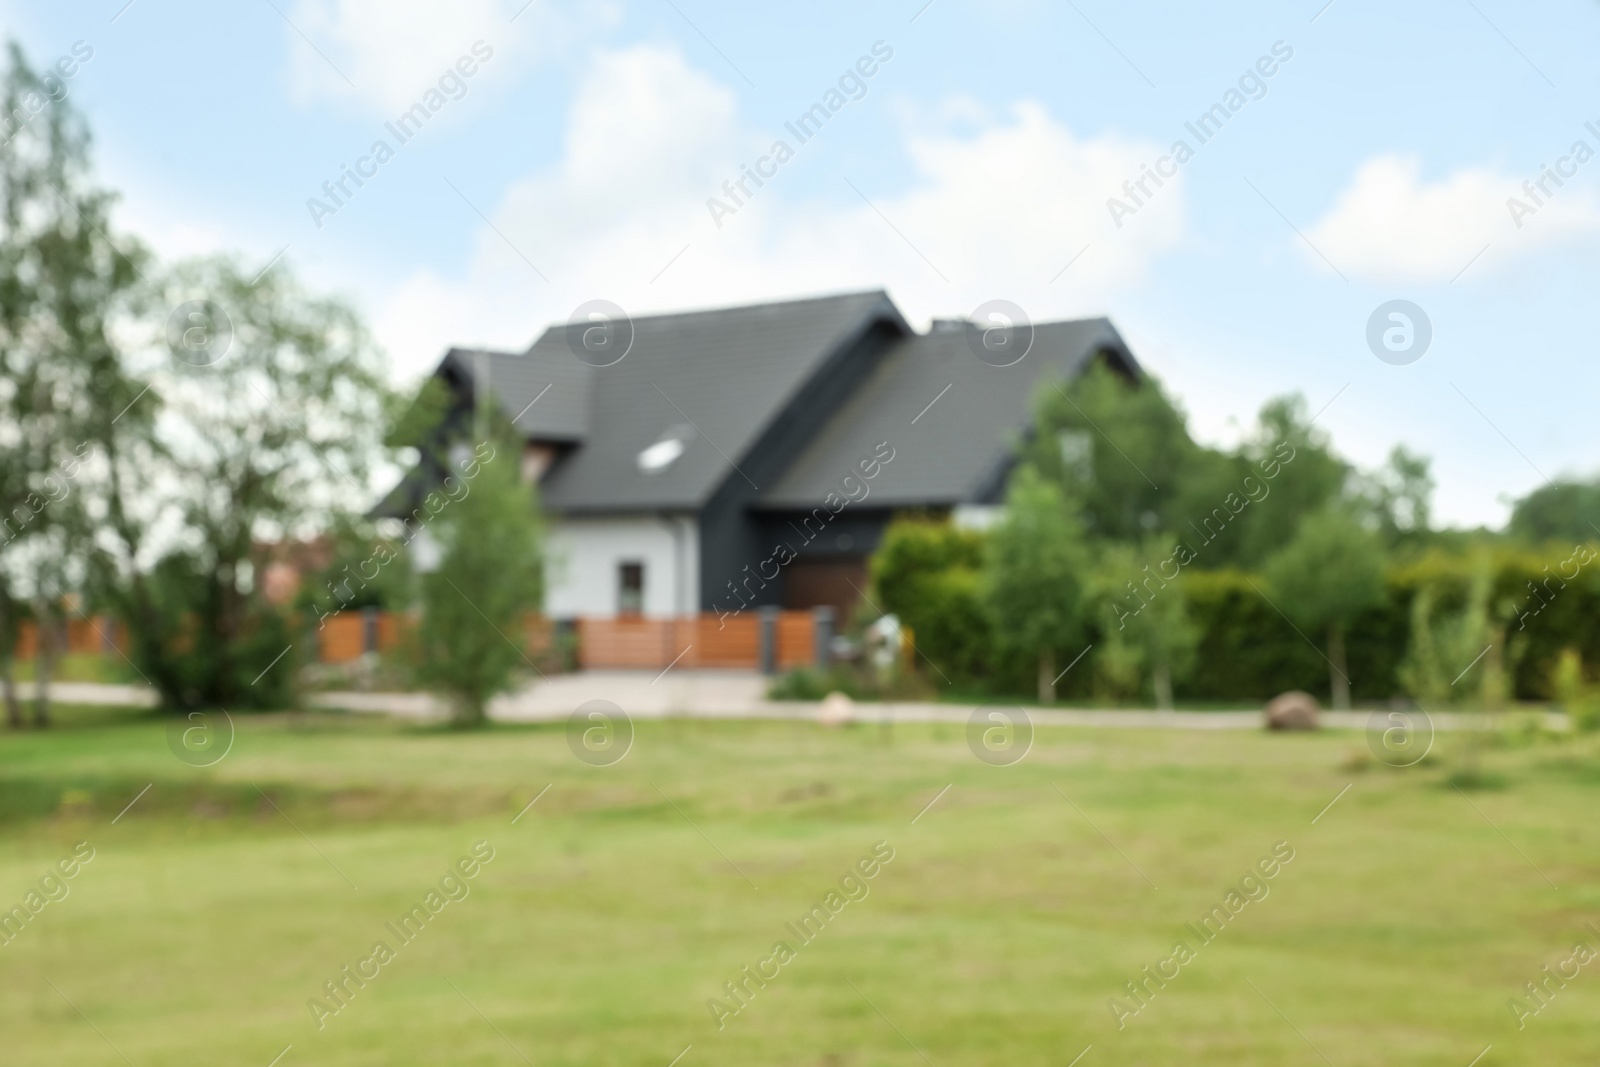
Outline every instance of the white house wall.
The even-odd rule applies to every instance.
[[[608,518],[553,519],[549,529],[546,572],[546,614],[551,618],[614,617],[618,609],[619,566],[627,561],[644,563],[643,614],[653,617],[684,616],[698,612],[698,529],[693,517],[647,515]]]

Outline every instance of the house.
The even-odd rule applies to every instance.
[[[860,600],[868,559],[896,512],[950,513],[979,522],[1000,501],[1018,441],[1028,430],[1034,393],[1049,380],[1068,380],[1098,357],[1132,379],[1140,368],[1109,320],[1092,319],[995,330],[964,320],[936,321],[926,334],[914,330],[883,291],[870,291],[758,305],[636,317],[603,316],[551,327],[524,353],[450,349],[435,370],[463,420],[486,397],[503,409],[525,441],[521,462],[552,518],[546,612],[552,619],[679,618],[704,614],[723,619],[760,607],[804,609],[831,605],[842,619]],[[406,514],[418,490],[444,473],[418,470],[385,505],[389,514]]]

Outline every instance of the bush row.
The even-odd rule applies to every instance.
[[[1576,649],[1587,666],[1600,665],[1600,545],[1531,549],[1499,544],[1435,551],[1387,568],[1385,602],[1361,615],[1346,637],[1353,697],[1375,702],[1406,695],[1399,676],[1411,639],[1413,602],[1422,590],[1432,586],[1440,611],[1460,610],[1476,568],[1488,565],[1494,575],[1491,608],[1517,700],[1551,700],[1554,668],[1563,649]],[[1291,688],[1327,696],[1329,675],[1325,634],[1299,632],[1258,589],[1272,595],[1262,576],[1235,569],[1186,572],[1180,587],[1201,637],[1194,669],[1176,681],[1177,698],[1195,701],[1261,701]],[[993,647],[972,568],[960,565],[946,578],[925,575],[926,623],[916,634],[917,648],[959,685],[1021,695],[1032,691],[1032,662],[998,654]],[[1060,698],[1079,701],[1096,696],[1095,649],[1059,683]],[[1477,674],[1469,672],[1460,684],[1476,693]],[[1098,646],[1106,635],[1090,629],[1085,640]]]

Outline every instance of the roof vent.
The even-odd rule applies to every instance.
[[[969,324],[969,319],[943,319],[937,318],[932,320],[930,332],[935,334],[957,332],[964,331]]]

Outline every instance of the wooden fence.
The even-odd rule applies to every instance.
[[[128,646],[125,632],[119,623],[109,617],[99,617],[71,619],[66,624],[65,647],[61,652],[76,654],[113,654],[116,649],[126,650]],[[19,628],[19,637],[15,650],[16,658],[29,661],[38,653],[39,637],[37,628],[31,621],[23,621]]]
[[[332,613],[311,633],[317,650],[316,661],[325,664],[339,664],[352,662],[369,653],[386,653],[403,650],[415,621],[414,617],[401,613],[368,610]],[[530,658],[542,655],[551,648],[553,628],[549,620],[536,614],[524,618],[520,647]]]
[[[831,619],[814,611],[769,611],[720,616],[711,613],[675,618],[618,617],[614,618],[581,617],[570,624],[575,643],[575,662],[581,669],[626,669],[661,670],[669,666],[785,670],[818,662],[817,637],[831,633]],[[381,654],[403,649],[414,618],[405,614],[369,610],[332,613],[311,633],[316,663],[348,664],[372,653]],[[128,648],[124,627],[106,616],[68,622],[65,652],[113,655]],[[521,647],[530,657],[542,657],[556,645],[560,628],[545,617],[529,615],[522,626]],[[23,622],[16,650],[17,659],[31,660],[38,652],[38,634],[33,622]]]
[[[762,616],[754,611],[720,617],[713,613],[670,619],[632,618],[580,618],[577,622],[578,664],[585,669],[662,669],[673,663],[680,667],[736,668],[755,669],[762,667]],[[816,660],[814,615],[809,611],[776,612],[775,637],[775,665],[779,670],[810,664]]]

